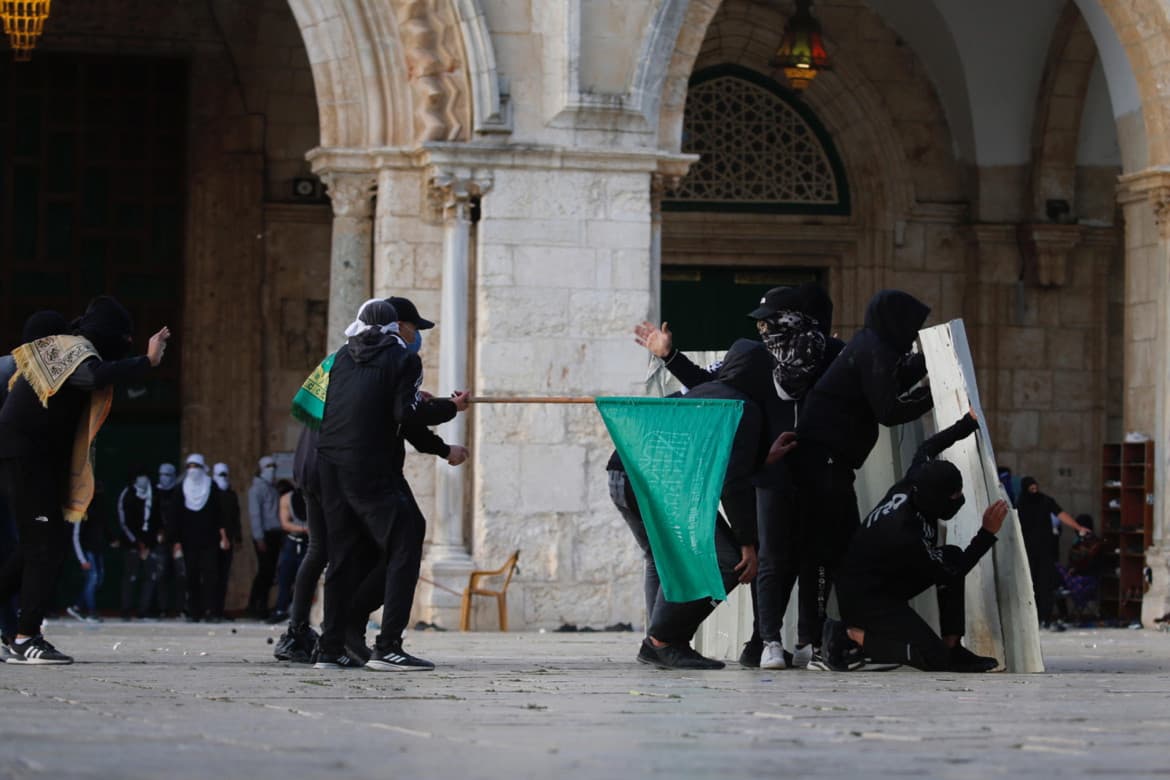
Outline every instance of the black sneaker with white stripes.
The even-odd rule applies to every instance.
[[[14,664],[43,665],[63,665],[73,663],[73,658],[60,652],[41,635],[29,639],[23,643],[13,640],[8,648],[9,653],[5,663]]]
[[[343,669],[356,669],[364,665],[345,651],[338,654],[323,652],[318,644],[312,653],[311,662],[314,668],[322,670]]]
[[[366,664],[367,668],[376,671],[429,671],[435,668],[433,663],[427,660],[413,656],[403,650],[401,641],[393,643],[385,652],[380,648],[376,648],[374,654]]]

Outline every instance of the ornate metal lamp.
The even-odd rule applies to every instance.
[[[812,0],[796,0],[796,12],[789,21],[776,54],[771,64],[782,69],[791,87],[798,92],[805,90],[815,78],[819,72],[830,68],[829,59],[824,47],[821,26],[811,12]]]
[[[0,20],[3,24],[4,31],[8,35],[16,61],[27,61],[31,59],[31,53],[43,31],[44,24],[49,15],[51,0],[0,0]]]

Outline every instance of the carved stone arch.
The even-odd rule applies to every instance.
[[[1087,23],[1075,4],[1069,0],[1054,31],[1037,103],[1033,133],[1033,154],[1030,189],[1030,206],[1033,220],[1047,221],[1046,203],[1051,200],[1064,200],[1072,206],[1070,216],[1075,216],[1076,175],[1077,153],[1081,122],[1088,86],[1097,57],[1096,47]]]
[[[362,148],[415,145],[429,141],[469,141],[473,131],[494,132],[507,129],[490,37],[478,0],[288,0],[305,41],[318,96],[322,147]]]

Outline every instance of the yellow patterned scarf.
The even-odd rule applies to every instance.
[[[22,376],[30,385],[43,406],[47,408],[50,398],[57,393],[80,364],[90,357],[100,357],[90,341],[78,336],[58,335],[43,338],[18,347],[12,352],[18,369],[8,384],[10,390]],[[68,495],[63,510],[65,519],[71,522],[79,522],[85,518],[94,493],[94,478],[91,459],[92,443],[110,411],[113,393],[112,386],[90,392],[88,407],[78,422],[70,458]]]

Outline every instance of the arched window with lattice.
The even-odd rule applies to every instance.
[[[761,74],[739,66],[723,65],[697,72],[690,81],[685,112],[682,151],[701,156],[677,188],[665,196],[663,210],[686,211],[740,211],[778,213],[848,215],[851,201],[843,167],[830,137],[815,115],[786,89]]]

